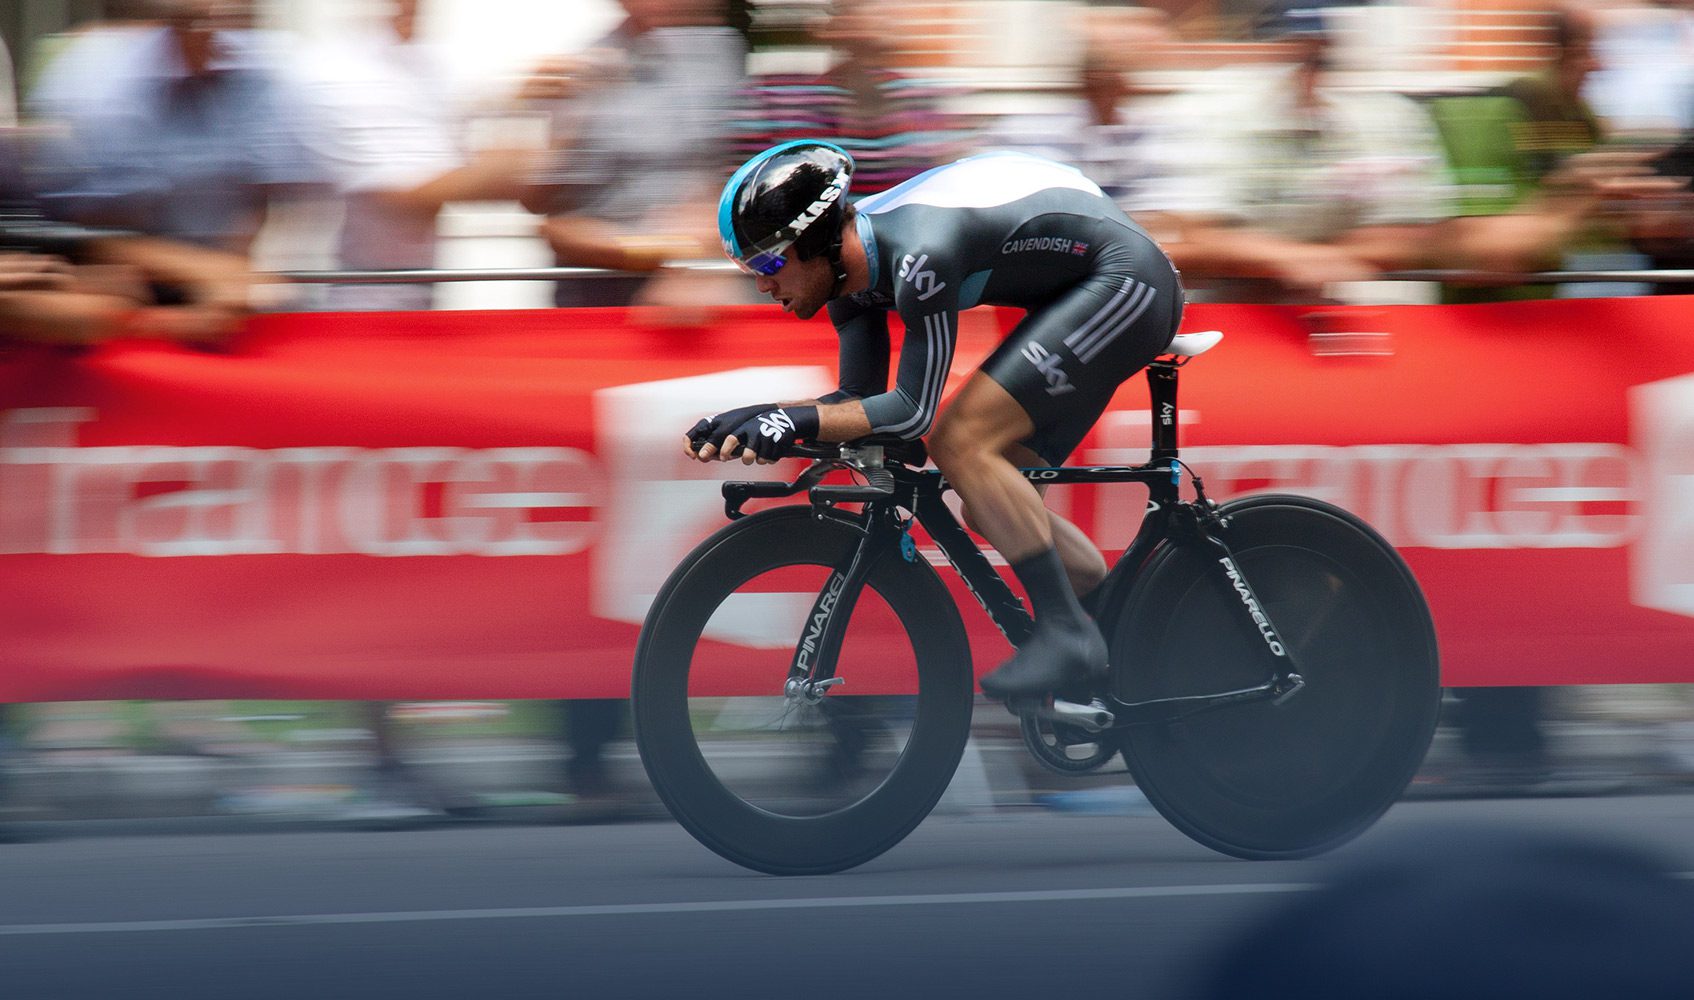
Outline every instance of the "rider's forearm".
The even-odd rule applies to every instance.
[[[820,426],[817,441],[848,441],[870,435],[873,430],[860,399],[851,397],[834,401],[826,396],[812,399],[780,401],[774,405],[783,408],[814,407],[818,410]]]
[[[873,431],[861,401],[854,399],[839,403],[818,405],[819,425],[817,440],[835,442],[852,440],[868,436]]]

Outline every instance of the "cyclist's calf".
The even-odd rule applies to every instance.
[[[1055,546],[1059,552],[1074,592],[1080,596],[1089,594],[1103,582],[1108,572],[1106,561],[1092,540],[1084,531],[1057,513],[1049,510],[1048,514]],[[967,528],[979,535],[984,534],[974,518],[969,504],[961,504],[959,512],[961,520]],[[1044,495],[1048,487],[1044,484],[1036,487],[1038,493]]]

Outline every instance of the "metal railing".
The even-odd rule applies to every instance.
[[[1613,283],[1680,285],[1694,283],[1694,270],[1681,269],[1593,271],[1550,271],[1521,274],[1453,269],[1449,270],[1418,270],[1391,272],[1380,276],[1386,280],[1503,285]]]
[[[279,271],[281,277],[301,283],[358,285],[377,284],[428,284],[477,281],[549,281],[609,277],[626,277],[640,272],[574,267],[548,267],[508,269],[450,269],[335,271]],[[1448,269],[1442,270],[1412,270],[1384,273],[1379,280],[1500,285],[1544,284],[1619,283],[1667,285],[1694,284],[1694,269],[1587,271],[1549,271],[1524,274]],[[726,261],[703,260],[673,263],[667,267],[709,272],[736,272],[734,265]]]
[[[609,269],[574,267],[544,267],[505,269],[454,269],[290,271],[277,272],[279,276],[298,283],[352,285],[395,284],[429,284],[478,281],[548,281],[611,277],[626,277],[647,272],[633,272]],[[729,261],[715,260],[672,262],[666,268],[699,271],[736,272],[736,268]]]

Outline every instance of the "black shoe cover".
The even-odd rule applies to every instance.
[[[1008,661],[980,679],[984,694],[999,699],[1048,695],[1102,677],[1106,669],[1106,646],[1099,630],[1092,622],[1085,620],[1044,627],[1039,621],[1032,635]]]

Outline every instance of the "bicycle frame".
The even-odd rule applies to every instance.
[[[877,559],[897,557],[914,562],[919,556],[909,534],[912,520],[922,525],[997,627],[1014,647],[1024,642],[1034,624],[1023,604],[942,500],[948,486],[940,472],[884,464],[880,446],[846,446],[833,458],[823,457],[793,482],[725,482],[726,513],[734,519],[747,499],[809,492],[815,515],[852,526],[862,537],[844,566],[838,567],[820,591],[792,661],[786,693],[816,704],[835,683],[835,664],[856,599]],[[1261,700],[1287,700],[1303,685],[1292,657],[1222,536],[1226,523],[1204,495],[1200,477],[1190,475],[1196,499],[1184,502],[1179,494],[1185,467],[1178,459],[1176,389],[1180,361],[1157,360],[1147,368],[1154,415],[1150,461],[1141,465],[1040,467],[1020,469],[1025,478],[1038,485],[1140,483],[1149,489],[1148,507],[1136,536],[1100,586],[1108,601],[1122,597],[1155,547],[1168,538],[1206,548],[1218,582],[1239,598],[1243,625],[1261,636],[1268,679],[1257,686],[1224,692],[1125,703],[1105,692],[1101,727],[1164,722],[1228,705]],[[869,487],[817,485],[833,468],[855,468],[873,480]],[[837,508],[840,502],[864,503],[859,513]]]

